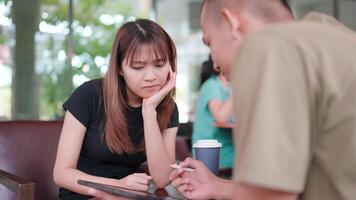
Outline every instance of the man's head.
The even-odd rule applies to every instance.
[[[213,60],[221,69],[225,74],[229,75],[230,71],[234,62],[235,58],[241,39],[248,34],[253,33],[263,28],[267,25],[273,23],[287,21],[293,18],[289,9],[284,4],[286,0],[204,0],[202,9],[201,22],[203,33],[203,42],[210,47]]]

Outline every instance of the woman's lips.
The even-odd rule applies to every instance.
[[[159,86],[160,85],[153,85],[149,86],[144,86],[143,88],[147,90],[151,90],[149,91],[157,89]]]

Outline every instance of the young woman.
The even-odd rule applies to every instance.
[[[88,188],[77,184],[78,179],[87,180],[139,190],[147,190],[151,178],[158,187],[165,187],[169,182],[168,178],[170,171],[169,165],[175,162],[175,140],[178,127],[178,110],[173,98],[176,76],[176,51],[174,43],[169,36],[157,23],[144,19],[140,19],[133,22],[128,22],[119,29],[113,44],[108,71],[103,79],[90,80],[76,89],[68,100],[64,103],[63,107],[66,112],[62,131],[59,143],[56,161],[54,168],[54,180],[60,187],[60,199],[88,199]],[[144,173],[136,173],[138,166],[147,160],[148,168],[151,176]]]

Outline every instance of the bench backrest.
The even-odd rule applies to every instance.
[[[62,121],[0,121],[0,169],[4,170],[8,172],[28,179],[31,181],[35,182],[35,200],[45,200],[58,199],[58,188],[53,181],[53,177],[52,173],[56,155],[57,147],[62,125]],[[1,199],[15,199],[15,196],[6,188],[0,186]]]

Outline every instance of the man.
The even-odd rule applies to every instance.
[[[253,199],[302,199],[309,200],[354,199],[356,195],[356,62],[354,54],[356,50],[356,35],[331,17],[314,13],[299,22],[293,22],[291,14],[280,0],[205,0],[203,5],[201,19],[204,43],[210,47],[214,62],[228,75],[233,68],[232,77],[235,100],[235,112],[237,123],[234,133],[237,152],[233,181],[224,180],[216,177],[200,162],[189,158],[180,164],[183,168],[189,166],[196,169],[193,173],[176,170],[171,173],[172,184],[176,187],[189,199],[229,199],[233,198],[246,200]],[[244,41],[239,45],[240,38]]]

